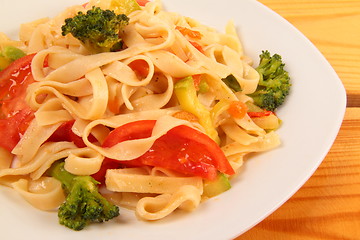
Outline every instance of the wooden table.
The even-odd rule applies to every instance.
[[[318,169],[300,190],[280,208],[260,223],[235,240],[253,240],[264,239],[287,240],[299,239],[303,240],[318,239],[351,240],[360,239],[360,0],[259,0],[259,1],[281,15],[295,26],[311,40],[323,54],[334,68],[345,86],[348,100],[346,114],[340,131],[330,151]]]

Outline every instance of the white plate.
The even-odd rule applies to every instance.
[[[130,211],[122,210],[119,221],[100,225],[94,224],[80,232],[74,232],[58,224],[56,214],[35,210],[10,189],[0,187],[0,203],[1,209],[0,222],[2,239],[24,239],[29,236],[39,239],[87,239],[155,239],[190,240],[195,239],[220,240],[234,238],[258,223],[280,206],[296,192],[313,173],[326,155],[336,136],[343,118],[346,102],[346,96],[342,83],[330,65],[314,46],[299,31],[275,13],[254,0],[180,0],[163,0],[166,9],[189,16],[221,30],[229,19],[233,19],[237,26],[247,54],[257,60],[261,50],[268,50],[272,53],[279,53],[285,62],[287,70],[291,73],[293,86],[286,104],[277,112],[284,122],[279,132],[283,143],[280,148],[252,158],[246,162],[242,173],[233,183],[233,188],[220,196],[210,200],[200,206],[195,212],[188,214],[176,214],[160,221],[150,223],[137,220]],[[39,0],[13,0],[9,1],[1,0],[0,19],[0,30],[14,36],[20,23],[46,16],[53,16],[65,7],[78,3],[83,3],[83,0],[63,0],[59,1]]]

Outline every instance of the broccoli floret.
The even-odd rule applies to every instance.
[[[98,191],[97,183],[98,185],[100,183],[90,176],[78,176],[70,173],[65,170],[63,161],[58,161],[52,165],[49,171],[49,175],[59,180],[62,184],[64,191],[67,196],[65,201],[59,208],[58,213],[59,223],[73,230],[81,230],[90,223],[107,221],[119,215],[119,208],[104,198]]]
[[[260,80],[257,88],[255,92],[248,95],[253,98],[255,104],[260,107],[267,110],[272,111],[276,110],[278,107],[284,103],[286,97],[289,93],[291,85],[290,82],[290,78],[288,72],[283,69],[285,65],[282,61],[281,55],[275,54],[271,56],[269,51],[263,51],[260,57],[260,61],[259,65],[256,69],[260,75]]]
[[[117,14],[111,10],[103,10],[98,7],[94,7],[86,12],[87,13],[80,12],[72,18],[65,19],[65,23],[62,27],[62,35],[64,36],[70,33],[76,38],[82,42],[86,47],[97,52],[102,52],[117,51],[122,49],[123,45],[122,39],[119,36],[119,34],[123,28],[129,23],[129,18],[124,14]]]

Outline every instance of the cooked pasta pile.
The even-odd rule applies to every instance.
[[[126,49],[116,52],[106,52],[93,54],[71,35],[62,36],[61,29],[65,19],[73,16],[80,11],[85,11],[96,5],[106,9],[109,1],[91,1],[85,7],[80,5],[71,7],[52,19],[46,18],[23,24],[20,30],[20,41],[13,41],[1,35],[0,46],[12,45],[22,49],[28,54],[36,53],[31,64],[32,74],[34,81],[28,88],[26,94],[26,102],[34,112],[34,117],[19,141],[11,152],[1,147],[0,155],[0,183],[12,188],[20,194],[33,206],[42,210],[56,209],[64,200],[64,194],[60,183],[45,173],[53,163],[64,158],[67,172],[77,175],[92,175],[98,172],[105,158],[126,161],[135,159],[147,152],[154,142],[169,131],[180,125],[184,125],[208,135],[219,144],[228,161],[236,173],[240,170],[244,158],[248,153],[267,151],[276,147],[280,144],[279,136],[273,131],[266,131],[247,114],[239,118],[228,113],[229,101],[253,102],[247,95],[255,91],[259,80],[259,75],[252,65],[252,61],[244,55],[244,50],[232,22],[228,22],[224,34],[187,17],[163,10],[160,1],[149,2],[144,7],[129,14],[130,22],[124,29],[122,36]],[[104,196],[120,206],[134,209],[138,218],[146,220],[156,220],[165,217],[177,209],[192,211],[206,198],[203,194],[203,178],[156,166],[136,166],[118,169],[109,169],[106,174]],[[178,102],[174,92],[174,86],[179,80],[189,76],[199,76],[209,85],[209,90],[198,93],[198,99],[211,115],[211,123],[215,132],[209,132],[198,117],[185,111]],[[119,126],[139,120],[156,120],[150,137],[123,141],[110,147],[104,147],[102,144],[111,131]],[[61,125],[73,120],[72,132],[83,139],[84,147],[79,147],[72,141],[47,141]],[[241,85],[241,91],[235,93],[221,80],[232,74]],[[144,76],[140,76],[130,65],[139,60],[149,69]],[[200,33],[202,37],[194,38],[184,33],[181,29],[189,29]]]

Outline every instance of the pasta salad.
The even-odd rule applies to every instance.
[[[160,220],[175,211],[193,211],[203,202],[230,189],[232,178],[239,174],[244,160],[251,153],[268,151],[279,146],[281,142],[275,130],[279,128],[281,123],[275,111],[284,101],[290,87],[289,78],[279,55],[272,55],[267,51],[262,52],[258,66],[246,55],[233,23],[229,22],[222,33],[191,18],[164,10],[161,1],[127,0],[92,0],[85,4],[71,6],[53,18],[42,18],[20,26],[19,41],[13,40],[0,32],[0,97],[1,101],[0,138],[0,184],[11,187],[35,208],[46,211],[58,209],[59,222],[69,228],[79,230],[94,222],[103,222],[118,217],[122,208],[133,209],[138,218],[145,221]]]

